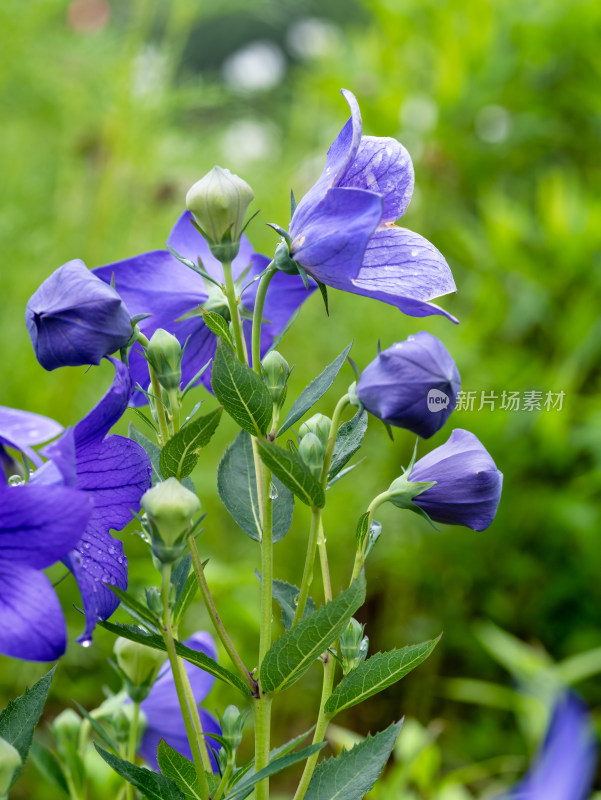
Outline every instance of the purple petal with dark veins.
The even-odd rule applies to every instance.
[[[0,561],[0,652],[5,655],[25,660],[38,661],[52,661],[60,657],[66,649],[66,631],[64,618],[59,601],[49,580],[44,573],[30,567],[12,562]]]
[[[328,189],[337,185],[348,165],[354,159],[360,144],[362,128],[360,110],[355,97],[350,91],[342,89],[341,92],[349,105],[351,112],[351,116],[340,132],[328,151],[325,168],[317,181],[302,198],[298,205],[291,221],[290,232],[294,237],[293,230],[301,233],[313,213],[314,207],[321,202]]]
[[[41,452],[48,460],[30,476],[30,484],[41,485],[63,485],[75,487],[77,483],[75,442],[73,429],[69,427],[59,439],[43,448]]]
[[[337,185],[343,187],[365,189],[382,195],[384,204],[383,209],[382,222],[394,222],[405,213],[412,196],[414,185],[414,168],[409,153],[396,139],[385,137],[362,136],[355,158],[347,166]]]
[[[74,432],[76,449],[78,450],[88,444],[102,439],[120,418],[126,410],[132,389],[132,384],[128,369],[120,360],[109,358],[115,369],[115,375],[111,385],[99,403],[81,420],[75,425]]]
[[[303,266],[312,277],[332,287],[348,289],[349,280],[357,275],[361,267],[368,242],[381,218],[382,210],[382,197],[369,191],[356,189],[332,188],[314,208],[301,230],[291,227],[290,233],[294,238],[291,247],[291,257]]]
[[[119,604],[119,599],[105,584],[109,584],[126,590],[128,582],[127,569],[127,560],[124,554],[122,543],[100,527],[91,522],[77,545],[62,561],[73,574],[79,587],[85,614],[85,628],[78,641],[85,644],[90,642],[97,621],[107,619],[115,611]]]
[[[82,492],[70,487],[25,485],[0,486],[0,560],[19,563],[39,569],[47,567],[56,562],[73,548],[81,537],[92,512],[92,500]]]

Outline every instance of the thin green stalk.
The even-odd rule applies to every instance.
[[[329,437],[326,446],[322,471],[322,482],[325,490],[327,483],[327,477],[330,467],[335,446],[337,436],[341,421],[342,414],[345,409],[350,403],[349,395],[346,394],[341,397],[336,406],[333,414]]]
[[[326,602],[330,602],[333,598],[326,545],[326,541],[323,528],[323,525],[320,519],[318,531],[318,539],[317,544],[319,553],[324,593],[324,598]]]
[[[178,665],[182,684],[190,712],[191,717],[199,747],[199,751],[203,767],[208,772],[212,771],[208,745],[204,733],[197,704],[192,690],[189,677],[180,658],[178,658]]]
[[[234,763],[230,757],[227,762],[224,772],[213,800],[221,800],[224,794],[227,787],[233,771]]]
[[[159,444],[164,445],[170,438],[167,420],[166,418],[164,405],[162,401],[162,389],[155,371],[149,362],[148,367],[151,384],[152,392],[155,398],[155,406],[159,431]],[[149,346],[149,340],[145,335],[138,331],[137,334],[137,339],[143,347]]]
[[[219,615],[209,588],[194,538],[189,536],[188,543],[194,569],[207,610],[217,633],[232,662],[248,686],[254,696],[257,692],[257,682],[253,679],[236,650]]]
[[[163,627],[161,632],[165,643],[172,671],[178,699],[185,727],[193,758],[196,773],[199,780],[201,794],[204,800],[209,800],[209,790],[207,778],[204,770],[200,753],[198,739],[195,732],[181,676],[179,661],[176,651],[172,633],[171,614],[169,603],[169,594],[171,575],[171,564],[164,564],[162,572]]]
[[[139,702],[134,701],[132,705],[132,717],[130,723],[127,752],[127,760],[132,763],[135,763],[137,747],[138,729],[140,706]],[[126,796],[127,800],[135,800],[135,794],[133,785],[127,781],[126,792]]]
[[[238,311],[238,301],[234,281],[232,275],[231,262],[222,263],[225,285],[225,292],[230,312],[232,326],[238,359],[244,364],[246,361],[246,351],[240,318]]]
[[[263,276],[260,280],[256,295],[253,315],[252,336],[252,347],[251,351],[252,357],[252,365],[255,372],[260,375],[261,373],[261,354],[260,350],[261,336],[261,326],[267,290],[272,279],[277,271],[273,266],[273,262],[271,262]]]
[[[367,512],[368,513],[367,526],[368,531],[370,530],[373,519],[373,515],[377,507],[389,499],[388,491],[378,495],[373,499],[368,507]],[[357,578],[365,562],[365,548],[357,549],[351,579],[351,583]]]
[[[312,512],[307,551],[303,573],[300,588],[298,601],[293,622],[293,626],[303,617],[313,576],[313,570],[317,547],[318,533],[321,517],[321,509],[312,506]]]
[[[169,401],[174,434],[178,432],[180,428],[180,408],[178,394],[178,389],[170,389],[168,392]]]

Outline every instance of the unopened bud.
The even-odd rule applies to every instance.
[[[115,711],[111,719],[114,737],[118,743],[123,743],[128,742],[134,714],[134,703],[124,703]],[[147,722],[146,718],[141,709],[138,714],[136,730],[138,742],[140,740],[146,728]]]
[[[151,532],[153,554],[163,563],[170,563],[176,560],[181,554],[185,546],[184,537],[192,527],[193,521],[193,516],[199,512],[201,507],[200,501],[194,493],[187,489],[173,476],[156,485],[145,493],[141,499],[141,505],[147,515]]]
[[[331,425],[331,419],[323,414],[317,413],[300,425],[299,432],[300,436],[302,437],[311,432],[317,436],[324,448],[325,448],[330,435]]]
[[[8,792],[12,784],[16,772],[21,768],[22,762],[21,756],[14,746],[4,739],[0,737],[0,800],[2,800],[8,796]]]
[[[56,739],[59,750],[67,751],[73,748],[77,749],[79,741],[82,719],[73,709],[65,709],[53,720],[51,728]]]
[[[291,371],[288,363],[279,352],[273,350],[266,355],[262,361],[262,372],[265,384],[271,396],[273,403],[279,407],[283,405],[286,394],[287,381]]]
[[[364,661],[367,655],[369,642],[369,638],[363,635],[364,626],[352,617],[348,626],[340,638],[340,650],[342,658],[343,673],[346,675]]]
[[[237,255],[247,209],[254,198],[254,193],[246,181],[226,169],[216,166],[191,187],[186,196],[186,205],[205,237],[215,257],[222,261],[230,261]]]
[[[170,390],[179,388],[181,380],[181,370],[182,348],[177,338],[160,327],[155,332],[150,340],[146,353],[149,362],[156,374],[159,382],[164,389]]]
[[[114,650],[117,663],[124,675],[126,691],[132,700],[140,702],[147,697],[160,668],[164,661],[164,654],[142,644],[120,637],[115,641]]]
[[[315,477],[319,477],[322,471],[324,455],[324,448],[318,437],[312,433],[307,433],[302,439],[299,446],[299,453],[303,461]]]
[[[242,741],[243,729],[246,718],[246,715],[241,714],[238,708],[233,705],[229,705],[226,709],[220,721],[221,725],[222,735],[228,748],[232,751],[236,750]]]

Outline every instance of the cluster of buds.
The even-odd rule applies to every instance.
[[[357,667],[361,663],[365,660],[368,652],[369,640],[367,636],[364,636],[364,625],[361,625],[356,619],[351,618],[348,626],[340,638],[340,652],[342,659],[342,667],[344,675],[346,675]]]
[[[299,433],[301,438],[299,446],[299,453],[302,459],[313,475],[318,478],[321,476],[327,443],[330,435],[331,425],[331,419],[322,414],[316,414],[300,426]]]

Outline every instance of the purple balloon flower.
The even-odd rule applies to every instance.
[[[68,552],[64,551],[59,556],[74,575],[79,587],[86,617],[85,630],[78,640],[85,645],[90,644],[93,631],[98,620],[108,618],[119,605],[118,599],[105,583],[127,589],[127,562],[121,542],[111,536],[110,529],[121,530],[132,520],[132,513],[138,510],[141,496],[149,488],[152,468],[148,457],[142,447],[128,438],[107,433],[126,410],[132,391],[132,384],[126,365],[111,357],[116,373],[110,388],[100,401],[72,430],[68,429],[59,439],[41,451],[48,459],[44,464],[36,452],[32,461],[38,468],[31,475],[29,486],[50,487],[56,492],[61,485],[80,489],[79,495],[94,502],[85,530],[79,531]],[[0,409],[0,442],[5,436],[13,446],[23,449],[24,433],[17,442],[19,419],[23,430],[31,420],[31,413]],[[44,417],[48,431],[52,421]]]
[[[505,796],[502,800],[585,800],[589,795],[594,778],[598,746],[591,717],[584,704],[573,692],[566,692],[555,704],[550,723],[542,746],[534,762],[525,778]]]
[[[158,771],[157,749],[161,739],[188,759],[192,757],[180,708],[171,667],[168,661],[147,697],[140,705],[145,716],[147,724],[139,749],[140,754],[151,767]],[[209,673],[184,660],[183,664],[189,678],[194,698],[197,704],[201,703],[209,693],[215,680]],[[204,653],[214,659],[218,656],[212,637],[203,630],[194,634],[184,642],[188,647]],[[204,733],[221,734],[220,727],[214,716],[200,707],[199,710],[200,719]],[[218,751],[220,745],[208,736],[206,740],[214,772],[217,768],[216,761],[210,750]]]
[[[490,455],[475,435],[463,429],[455,429],[446,443],[434,449],[415,464],[409,478],[409,482],[424,482],[437,481],[435,485],[413,499],[413,503],[423,509],[432,520],[447,524],[464,525],[477,531],[485,530],[494,520],[501,495],[503,477]]]
[[[53,272],[41,285],[27,303],[25,319],[37,359],[45,369],[51,370],[64,366],[77,366],[101,363],[101,359],[126,345],[132,334],[130,315],[121,298],[114,289],[99,279],[87,269],[83,261],[77,259],[68,262]]]
[[[410,155],[399,142],[389,137],[362,136],[362,122],[357,102],[352,92],[341,90],[351,109],[351,116],[328,151],[326,165],[321,176],[299,203],[290,223],[290,256],[318,281],[335,288],[377,299],[396,306],[405,314],[420,317],[440,313],[455,321],[446,311],[427,301],[457,290],[445,258],[431,243],[418,234],[394,224],[406,211],[413,191],[414,173]]]
[[[92,500],[81,491],[66,487],[52,487],[24,484],[15,486],[0,485],[0,652],[7,656],[36,661],[50,661],[62,656],[66,647],[66,627],[60,604],[51,583],[42,571],[66,555],[77,544],[92,513]]]
[[[460,386],[460,377],[453,359],[441,341],[430,333],[420,332],[402,342],[396,343],[379,354],[364,370],[356,386],[356,393],[361,402],[369,412],[386,423],[396,427],[405,428],[425,438],[429,438],[443,426],[455,407]]]
[[[189,339],[182,363],[182,383],[187,384],[215,355],[217,337],[204,323],[200,307],[225,312],[227,308],[226,298],[219,288],[191,270],[166,250],[156,250],[95,269],[94,273],[108,284],[114,278],[116,287],[133,315],[146,314],[152,315],[139,323],[140,329],[149,339],[157,328],[163,328],[176,336],[182,345]],[[265,354],[300,306],[315,288],[314,283],[307,292],[300,278],[279,273],[272,279],[265,306],[261,340],[261,354]],[[212,254],[207,244],[193,225],[190,212],[186,211],[180,217],[166,242],[174,251],[196,264],[200,260],[205,271],[221,284],[224,280],[222,265]],[[232,263],[232,276],[241,289],[268,266],[268,259],[254,251],[247,238],[242,236],[239,253]],[[130,369],[134,382],[146,389],[148,382],[148,368],[142,353],[134,347],[130,354]],[[249,311],[253,311],[258,282],[254,282],[242,294],[242,305]],[[249,352],[252,326],[250,320],[243,319],[243,328]],[[132,404],[141,405],[147,401],[139,391],[133,396]],[[210,390],[211,369],[203,374],[201,381]],[[182,319],[191,312],[197,313]]]

